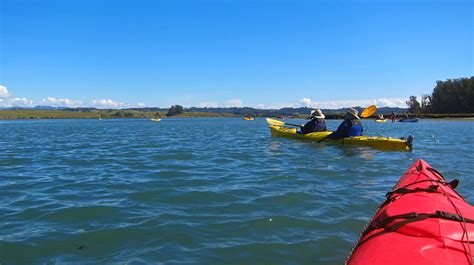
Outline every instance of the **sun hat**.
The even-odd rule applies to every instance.
[[[349,108],[347,112],[347,113],[351,115],[357,119],[360,119],[358,115],[358,111],[357,110],[353,108]]]
[[[324,119],[325,117],[325,116],[320,109],[315,109],[317,110],[312,110],[311,113],[311,117],[313,118]]]

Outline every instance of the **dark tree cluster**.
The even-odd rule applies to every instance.
[[[474,76],[470,78],[450,79],[446,81],[437,81],[437,84],[433,91],[431,98],[431,111],[434,113],[474,113]]]
[[[166,116],[170,117],[168,116],[173,116],[178,115],[184,113],[184,109],[183,106],[179,105],[175,105],[173,106],[169,109],[167,114],[166,115]]]
[[[410,96],[410,99],[406,102],[409,108],[409,112],[414,114],[421,113],[457,114],[460,113],[474,113],[474,76],[469,78],[449,79],[445,81],[437,81],[434,89],[431,95],[422,95],[421,102],[418,101],[416,96]]]

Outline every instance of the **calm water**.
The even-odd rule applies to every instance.
[[[369,135],[415,136],[413,152],[383,152],[368,148],[335,146],[271,137],[264,120],[216,119],[167,119],[158,123],[142,120],[46,120],[0,121],[0,264],[72,263],[89,264],[103,263],[146,264],[153,263],[184,264],[340,264],[344,262],[360,232],[384,198],[385,194],[416,159],[423,158],[450,179],[459,178],[461,182],[458,191],[474,204],[474,136],[474,122],[424,120],[419,123],[378,123],[367,121]],[[334,129],[340,121],[328,121],[328,127]]]

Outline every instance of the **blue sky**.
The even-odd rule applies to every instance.
[[[372,1],[368,0],[281,1],[225,0],[219,1],[83,0],[1,0],[0,91],[0,106],[23,105],[48,105],[112,107],[151,106],[168,107],[174,103],[189,106],[229,106],[280,107],[287,106],[336,107],[368,104],[374,102],[380,105],[401,105],[408,96],[431,92],[436,80],[472,76],[474,72],[474,46],[473,39],[474,3],[469,0]]]

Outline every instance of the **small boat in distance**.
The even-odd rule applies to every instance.
[[[409,118],[407,119],[400,119],[399,122],[419,122],[419,118]]]
[[[161,120],[161,118],[151,118],[151,121],[156,122],[162,121]]]
[[[244,115],[243,120],[247,120],[250,121],[254,120],[254,118],[250,116],[245,116]]]
[[[375,120],[375,122],[385,122],[388,120],[381,114],[379,114]]]

